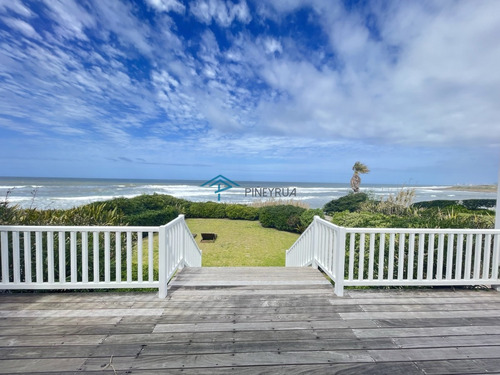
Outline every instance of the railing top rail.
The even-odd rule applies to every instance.
[[[328,221],[319,217],[320,216],[315,216],[315,219],[318,224],[324,225],[333,229],[338,230],[345,227],[343,227],[339,226]]]
[[[164,228],[168,228],[176,225],[180,223],[178,222],[185,222],[184,217],[186,216],[182,214],[181,213],[178,217],[165,224],[159,227]]]
[[[477,229],[455,228],[434,228],[436,229],[428,228],[354,228],[346,227],[346,233],[365,233],[369,234],[373,233],[398,234],[402,233],[411,234],[423,234],[421,233],[430,234],[500,234],[500,229]]]
[[[369,234],[374,233],[398,234],[400,233],[417,234],[421,233],[434,234],[500,234],[500,229],[481,229],[459,228],[368,228],[346,227],[339,226],[325,220],[316,215],[315,219],[317,223],[331,228],[337,230],[344,228],[347,233],[365,233]]]
[[[112,232],[116,231],[127,232],[158,232],[160,227],[156,226],[87,226],[37,226],[29,225],[31,226],[15,225],[0,225],[0,231],[45,231],[49,232],[66,231],[73,231],[90,232],[97,231]]]

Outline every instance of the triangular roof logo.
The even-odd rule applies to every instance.
[[[218,201],[220,201],[220,193],[224,191],[228,190],[234,187],[235,186],[240,186],[240,185],[233,181],[227,178],[222,175],[219,175],[206,182],[199,186],[207,186],[212,187],[217,186],[217,190],[213,193],[218,194]]]

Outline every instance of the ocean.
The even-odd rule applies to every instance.
[[[206,181],[180,180],[154,180],[108,179],[52,178],[24,178],[0,177],[0,202],[7,200],[10,204],[14,204],[24,208],[55,209],[66,209],[98,201],[103,201],[118,197],[124,197],[128,198],[144,194],[166,194],[193,201],[217,201],[219,194],[215,193],[216,187],[200,186]],[[306,203],[312,208],[319,208],[329,201],[348,194],[351,190],[349,184],[335,183],[319,183],[269,182],[262,181],[254,182],[233,181],[239,185],[220,193],[220,202],[231,203],[249,203],[271,199],[269,195],[275,195],[278,190],[284,200],[292,199]],[[385,198],[391,194],[395,194],[403,188],[414,188],[416,193],[415,202],[442,199],[462,200],[467,199],[496,199],[496,193],[490,192],[457,191],[449,186],[414,186],[362,184],[361,190],[377,198]],[[292,194],[295,188],[295,195]]]

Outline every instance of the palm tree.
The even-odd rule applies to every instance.
[[[352,169],[354,173],[350,181],[351,187],[355,193],[359,192],[361,181],[359,174],[365,174],[370,172],[369,168],[364,164],[358,161],[357,160]]]

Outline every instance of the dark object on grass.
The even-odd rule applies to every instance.
[[[197,237],[197,233],[192,233],[193,238],[196,238]]]
[[[201,233],[201,236],[202,238],[200,242],[215,242],[216,238],[217,238],[217,234],[215,233]]]

